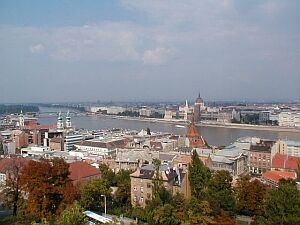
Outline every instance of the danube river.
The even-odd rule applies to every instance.
[[[95,116],[88,116],[84,115],[82,116],[72,116],[72,123],[75,128],[83,128],[97,130],[101,129],[122,128],[138,130],[145,129],[148,127],[153,131],[169,132],[170,133],[184,135],[187,129],[176,127],[176,124],[149,122],[132,120],[116,119],[107,117]],[[274,139],[300,140],[300,133],[280,131],[251,130],[235,128],[213,127],[199,127],[200,132],[210,145],[214,145],[218,146],[223,145],[228,145],[233,142],[237,139],[241,137],[249,136],[256,137],[260,137],[266,139]],[[42,124],[54,124],[57,122],[57,118],[54,114],[53,116],[39,118],[39,122]],[[40,107],[41,112],[47,112],[62,111],[63,116],[68,109],[62,109],[48,108]]]

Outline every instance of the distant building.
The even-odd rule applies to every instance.
[[[139,108],[139,115],[142,117],[150,117],[152,114],[152,110],[150,109],[145,108],[141,108],[140,110]]]
[[[134,207],[138,206],[145,207],[147,201],[152,200],[153,196],[153,181],[156,177],[155,171],[155,167],[152,163],[148,165],[141,167],[143,168],[138,168],[135,172],[130,175],[131,179],[131,203]],[[167,190],[171,191],[172,194],[176,194],[178,192],[183,194],[188,199],[190,195],[190,188],[187,176],[187,174],[183,172],[183,170],[176,167],[171,168],[167,165],[161,165],[159,169],[159,175],[161,176],[163,185]]]
[[[109,138],[105,139],[98,139],[86,140],[79,143],[76,143],[75,146],[78,150],[85,151],[98,155],[107,156],[111,156],[116,154],[116,149],[119,148],[124,148],[127,146],[128,140],[125,138]]]
[[[69,151],[74,149],[74,146],[82,141],[83,141],[84,137],[81,133],[69,133],[64,136],[64,150]]]
[[[245,174],[248,170],[247,165],[248,156],[246,151],[242,148],[238,146],[232,145],[230,145],[224,149],[210,155],[213,164],[212,169],[217,170],[225,170],[229,171],[232,175],[233,176],[237,176]]]
[[[277,153],[272,159],[272,164],[271,166],[272,170],[288,171],[292,171],[296,172],[299,168],[298,169],[298,165],[300,165],[300,157],[299,157],[284,155]]]
[[[279,171],[267,171],[262,174],[262,179],[264,182],[272,187],[278,187],[279,181],[282,179],[290,179],[294,180],[298,177],[297,176],[295,172]]]
[[[274,141],[266,141],[262,140],[258,143],[250,146],[249,155],[249,171],[254,174],[261,174],[271,169],[271,160],[273,156],[276,152],[276,146]]]
[[[194,107],[194,121],[196,122],[200,122],[201,118],[201,111],[204,110],[205,106],[204,108],[204,102],[200,95],[200,92],[195,102]]]
[[[4,155],[15,155],[16,153],[16,142],[12,141],[6,141],[2,142],[2,143]]]
[[[118,151],[115,160],[115,164],[112,169],[116,172],[117,172],[122,169],[125,170],[130,170],[135,171],[139,165],[147,164],[152,163],[153,159],[153,156],[154,152],[152,152],[146,149],[124,149]]]
[[[101,176],[101,171],[93,166],[85,162],[79,161],[75,161],[77,162],[70,163],[69,166],[69,170],[70,174],[69,177],[75,184],[80,183],[94,179],[100,178]]]
[[[292,127],[300,127],[300,112],[280,112],[278,116],[278,124],[279,126]]]
[[[198,148],[205,147],[206,145],[206,143],[204,139],[201,135],[194,123],[191,123],[188,127],[186,137],[186,146],[189,147],[194,148]]]
[[[300,141],[292,141],[286,140],[288,141],[281,140],[279,141],[278,142],[278,153],[291,156],[296,156],[300,157]]]
[[[12,138],[13,140],[16,144],[16,148],[20,149],[20,148],[28,146],[28,134],[21,130],[13,130],[12,133]]]
[[[35,159],[45,158],[50,159],[53,153],[49,147],[41,146],[29,146],[29,147],[21,149],[21,153],[22,157],[26,157],[30,158]]]

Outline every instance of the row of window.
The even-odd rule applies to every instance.
[[[140,192],[143,193],[144,189],[145,188],[141,186],[140,188]],[[147,188],[151,188],[152,187],[150,183],[147,183]],[[135,191],[137,191],[137,187],[135,185],[133,189]]]

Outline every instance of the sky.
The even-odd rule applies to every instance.
[[[205,100],[276,101],[287,101],[300,100],[300,0],[294,0],[163,0],[47,0],[28,0],[24,1],[10,0],[0,0],[0,103],[45,102],[120,101],[171,101],[193,99],[200,93]]]

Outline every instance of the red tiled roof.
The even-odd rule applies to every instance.
[[[295,172],[279,171],[268,171],[262,174],[262,176],[263,178],[277,182],[279,182],[279,180],[284,179],[296,179],[296,174]]]
[[[195,125],[194,124],[193,122],[192,125],[191,123],[188,127],[187,133],[187,137],[199,137],[200,135]]]
[[[297,170],[298,168],[298,163],[300,163],[300,157],[299,157],[284,155],[278,153],[273,157],[272,162],[272,168],[279,168],[288,169]]]
[[[69,177],[72,181],[78,180],[89,177],[99,175],[101,174],[100,170],[96,168],[85,162],[80,161],[76,161],[76,162],[70,164],[69,169],[70,174]]]

